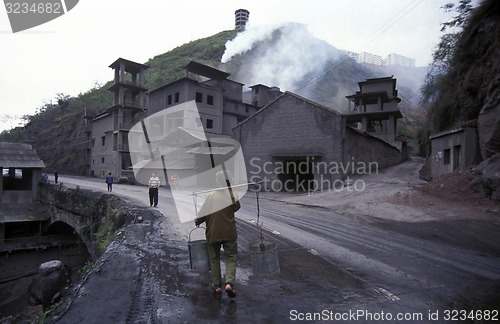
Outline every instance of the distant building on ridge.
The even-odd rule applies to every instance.
[[[248,21],[250,12],[248,10],[244,9],[239,9],[235,11],[235,28],[236,30],[243,29],[245,28],[246,24]]]
[[[348,56],[354,59],[357,63],[364,64],[371,64],[381,66],[401,66],[411,68],[415,68],[415,59],[404,56],[399,54],[393,53],[388,54],[385,59],[382,56],[367,52],[362,52],[358,53],[344,50],[344,53]]]

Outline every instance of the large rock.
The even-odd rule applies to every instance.
[[[41,296],[42,306],[45,311],[51,304],[53,299],[62,289],[68,282],[68,278],[66,270],[60,260],[55,260],[41,264],[39,268],[40,280]]]
[[[496,80],[491,85],[490,90],[487,95],[486,99],[479,114],[478,121],[478,131],[481,154],[483,158],[487,158],[500,151],[500,76],[498,76]],[[497,63],[500,67],[500,57]]]
[[[468,25],[464,28],[461,38],[457,44],[457,50],[452,69],[454,77],[450,82],[456,85],[457,90],[454,98],[446,98],[452,101],[452,107],[461,111],[459,122],[477,118],[478,134],[481,154],[484,161],[496,153],[500,152],[500,1],[494,0],[485,0],[481,5],[470,17]]]
[[[476,192],[480,192],[491,197],[492,199],[500,201],[500,153],[497,153],[490,158],[480,163],[475,170],[471,184],[471,189]]]

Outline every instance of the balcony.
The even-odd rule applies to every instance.
[[[129,145],[127,144],[116,144],[118,145],[113,145],[113,151],[129,152]]]

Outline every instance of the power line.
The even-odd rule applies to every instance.
[[[375,31],[373,35],[368,38],[360,47],[361,48],[365,47],[367,45],[376,39],[396,23],[410,12],[415,8],[422,2],[425,0],[414,0],[402,9],[395,15],[391,18],[384,24]]]
[[[425,0],[414,0],[395,15],[384,24],[371,36],[359,47],[362,48],[376,39],[391,27],[415,8]],[[298,91],[337,67],[346,61],[350,57],[346,54],[345,54],[330,66],[296,88],[295,88],[294,92]]]

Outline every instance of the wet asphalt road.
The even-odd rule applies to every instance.
[[[364,292],[374,291],[386,298],[376,301],[378,309],[394,313],[401,312],[413,312],[424,313],[449,310],[461,310],[498,309],[500,304],[500,242],[498,221],[473,220],[437,221],[410,223],[382,220],[369,217],[335,213],[331,209],[313,208],[296,205],[292,207],[280,202],[274,201],[268,203],[264,201],[261,205],[263,211],[261,216],[265,221],[269,230],[280,233],[279,237],[288,237],[305,249],[320,256],[329,262],[339,267],[364,284]]]
[[[453,319],[454,311],[498,311],[500,303],[500,244],[498,220],[493,221],[469,219],[455,220],[441,220],[413,223],[400,222],[337,212],[331,209],[287,203],[260,197],[260,219],[263,223],[265,237],[277,243],[281,273],[272,277],[262,278],[253,274],[248,246],[259,238],[260,230],[255,224],[257,212],[255,197],[249,192],[242,200],[242,209],[238,212],[239,258],[236,287],[239,295],[234,299],[213,296],[208,286],[209,274],[190,271],[187,259],[187,233],[192,224],[174,224],[176,212],[169,192],[163,189],[160,209],[154,211],[158,221],[137,225],[125,234],[125,238],[98,273],[88,280],[79,299],[59,322],[70,323],[76,320],[99,323],[174,323],[183,322],[282,323],[301,319],[324,320],[342,319],[346,322],[406,322],[396,317],[403,316],[416,322],[448,322]],[[144,187],[115,185],[114,192],[128,197],[138,205],[144,204]],[[81,178],[67,178],[60,181],[91,187],[104,190],[103,184]],[[115,291],[108,291],[100,297],[94,292],[111,285]]]

